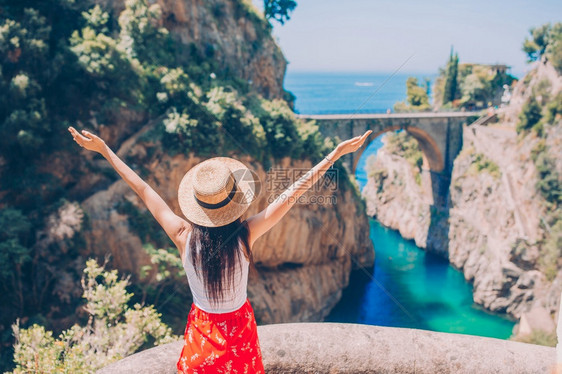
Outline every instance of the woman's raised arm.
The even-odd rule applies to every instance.
[[[148,209],[177,247],[183,261],[186,240],[190,227],[188,222],[175,214],[162,198],[143,180],[112,151],[101,138],[89,132],[84,130],[80,133],[72,127],[68,128],[76,142],[82,147],[89,150],[100,153],[111,165],[123,179],[137,194],[145,204]]]
[[[333,151],[286,190],[262,211],[255,215],[247,219],[249,230],[249,243],[252,248],[254,241],[264,234],[280,221],[283,216],[290,210],[298,200],[300,196],[316,183],[325,173],[333,163],[343,155],[354,152],[361,147],[367,138],[373,132],[370,130],[361,136],[350,139],[339,144]]]

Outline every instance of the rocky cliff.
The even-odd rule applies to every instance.
[[[27,79],[40,81],[37,100],[50,109],[40,116],[26,105],[36,98],[19,96],[20,102],[4,106],[0,123],[30,111],[43,126],[40,132],[25,133],[25,121],[2,127],[5,140],[26,133],[43,146],[31,151],[28,143],[13,140],[13,148],[0,147],[0,220],[19,221],[18,230],[0,232],[0,245],[10,244],[14,254],[3,266],[14,276],[0,287],[13,302],[0,306],[2,347],[11,347],[10,325],[19,317],[23,327],[38,321],[56,334],[84,317],[80,280],[87,257],[95,257],[101,261],[109,254],[109,265],[132,277],[131,288],[138,302],[154,304],[179,332],[191,302],[185,276],[174,277],[175,265],[154,265],[143,245],[166,248],[171,244],[131,190],[99,155],[78,148],[66,131],[67,125],[88,129],[104,138],[109,146],[156,189],[179,214],[176,198],[178,183],[187,170],[205,158],[219,155],[236,157],[250,165],[265,185],[270,167],[310,170],[312,160],[322,158],[326,145],[313,124],[297,119],[288,105],[282,85],[286,62],[271,34],[271,26],[249,1],[145,0],[91,0],[87,2],[58,2],[52,7],[28,4],[11,7],[5,16],[16,33],[29,42],[21,48],[15,37],[5,42],[11,56],[0,67],[10,65],[10,74],[1,75],[0,83],[21,82],[24,92]],[[250,281],[249,294],[260,323],[322,320],[339,299],[353,267],[372,266],[374,255],[363,204],[344,174],[337,190],[311,191],[309,197],[319,194],[328,197],[327,203],[298,204],[274,229],[256,243],[254,251],[258,272]],[[58,66],[56,79],[24,57],[33,55],[37,38],[45,39],[44,66]],[[274,191],[263,188],[261,196],[245,215],[254,214],[265,207]],[[23,25],[31,17],[44,27],[27,30]],[[159,267],[171,272],[163,282],[156,278]],[[2,352],[0,364],[11,361],[12,354]]]
[[[388,145],[387,136],[383,140],[384,146],[377,152],[376,157],[369,160],[367,165],[369,178],[362,193],[366,200],[367,214],[375,218],[385,226],[398,230],[403,238],[414,240],[417,246],[423,248],[427,248],[428,231],[430,223],[431,185],[425,172],[420,175],[417,182],[412,165],[403,157],[393,152]]]
[[[517,133],[516,127],[522,107],[531,95],[542,95],[551,99],[560,91],[561,79],[549,64],[540,63],[527,77],[518,83],[511,105],[501,112],[497,123],[486,126],[465,127],[463,134],[463,148],[455,161],[451,179],[446,216],[441,218],[448,223],[448,234],[445,238],[450,262],[464,273],[466,279],[474,284],[474,301],[495,312],[505,312],[518,318],[532,310],[543,308],[553,314],[557,313],[562,279],[557,255],[550,255],[549,242],[556,243],[557,230],[554,226],[560,211],[556,204],[546,200],[542,183],[544,176],[536,160],[541,157],[549,160],[551,169],[561,171],[562,132],[558,116],[552,123],[544,123],[543,134],[538,134],[534,131]],[[375,216],[384,224],[398,230],[404,237],[415,239],[418,246],[432,250],[428,242],[436,240],[429,233],[431,202],[427,200],[427,183],[416,184],[412,168],[404,158],[389,154],[383,147],[372,166],[370,179],[363,193],[367,201],[367,213]]]
[[[222,0],[158,0],[149,2],[160,5],[162,12],[161,23],[181,45],[180,60],[187,60],[195,58],[211,59],[216,63],[220,73],[226,76],[235,76],[247,81],[258,92],[268,99],[284,97],[283,81],[286,65],[286,61],[279,47],[270,34],[271,26],[249,0],[226,1]],[[107,9],[112,9],[116,16],[125,8],[125,0],[91,0]]]
[[[258,270],[257,275],[250,278],[249,293],[258,320],[262,323],[321,320],[339,300],[342,290],[347,284],[351,268],[373,265],[374,251],[368,236],[368,224],[362,204],[352,190],[342,187],[335,191],[322,190],[320,194],[335,197],[334,204],[300,204],[289,212],[283,221],[257,242],[253,251]],[[270,26],[248,1],[236,1],[158,0],[162,13],[162,24],[187,51],[182,58],[192,58],[194,53],[204,53],[207,60],[211,60],[222,69],[221,74],[249,81],[251,89],[267,98],[283,97],[284,91],[282,86],[286,63],[282,53],[270,34]],[[81,205],[87,219],[87,226],[81,234],[86,246],[82,256],[93,254],[101,257],[111,252],[113,266],[132,274],[139,281],[141,268],[150,263],[149,255],[141,248],[147,239],[141,237],[130,215],[144,215],[146,211],[139,200],[123,181],[117,180],[105,162],[88,154],[89,164],[97,172],[91,174],[83,167],[84,179],[78,180],[70,195],[82,201]],[[176,198],[178,185],[185,172],[204,159],[193,155],[178,154],[174,156],[163,150],[162,144],[149,141],[145,135],[159,125],[161,118],[149,120],[146,115],[124,110],[120,113],[114,124],[99,126],[99,132],[107,139],[110,146],[120,147],[117,153],[143,174],[164,198],[181,215]],[[232,154],[255,169],[264,186],[261,196],[252,206],[243,218],[256,213],[267,206],[270,196],[277,191],[266,190],[266,179],[276,177],[269,174],[264,165],[249,156]],[[286,157],[273,163],[272,167],[304,170],[313,166],[310,161],[299,161]],[[124,1],[109,2],[97,0],[103,7],[112,7],[116,15],[124,8]],[[133,204],[134,211],[123,209],[123,201]],[[184,282],[179,292],[188,292]],[[185,306],[189,306],[189,295],[185,295]],[[89,197],[86,191],[98,191]]]

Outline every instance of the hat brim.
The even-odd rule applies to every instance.
[[[226,225],[236,220],[247,210],[251,203],[257,198],[256,193],[256,188],[258,181],[256,181],[256,176],[246,165],[239,161],[228,157],[215,157],[206,161],[214,160],[218,161],[229,168],[233,175],[236,181],[237,189],[233,198],[225,206],[215,209],[204,208],[196,201],[193,189],[193,180],[196,170],[203,163],[193,166],[183,177],[178,189],[178,200],[181,211],[188,220],[198,225],[209,227],[217,227]]]

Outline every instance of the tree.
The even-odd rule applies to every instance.
[[[7,93],[0,106],[0,155],[11,161],[18,161],[22,156],[28,156],[40,150],[51,129],[45,97],[44,86],[50,75],[56,75],[56,71],[48,62],[50,50],[49,43],[51,29],[46,20],[39,12],[33,9],[25,9],[20,21],[7,19],[0,23],[0,61],[2,65],[2,86],[6,89]]]
[[[544,53],[547,47],[550,36],[551,27],[550,22],[541,26],[534,28],[530,28],[531,39],[525,38],[523,45],[523,50],[527,55],[529,61],[535,61],[541,57]]]
[[[30,260],[30,250],[25,244],[25,239],[31,228],[31,224],[21,211],[13,208],[5,208],[0,211],[0,278],[2,286],[0,289],[6,294],[13,293],[14,297],[9,298],[17,307],[21,313],[24,305],[24,289],[22,279],[22,266]]]
[[[450,58],[446,70],[446,77],[444,90],[443,95],[443,105],[453,101],[457,98],[458,82],[458,65],[459,59],[457,53],[453,54],[453,48],[451,48]]]
[[[559,22],[552,25],[548,23],[538,27],[530,29],[530,37],[525,38],[522,49],[527,55],[528,61],[531,62],[538,60],[542,57],[545,56],[560,73],[562,73],[562,23]]]
[[[420,85],[417,78],[413,77],[409,77],[406,83],[407,101],[407,105],[403,102],[399,102],[395,104],[394,109],[396,112],[407,111],[420,111],[427,110],[430,108],[428,92],[429,88],[428,89],[429,83],[427,79],[425,81],[424,86]]]
[[[295,0],[264,0],[264,13],[267,19],[271,19],[272,18],[283,24],[290,19],[290,13],[296,8],[297,4]]]
[[[562,74],[562,23],[559,22],[553,25],[551,32],[549,43],[546,49],[546,54],[553,66],[557,69],[560,74]]]

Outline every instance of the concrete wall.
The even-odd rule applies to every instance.
[[[514,374],[549,373],[555,362],[556,354],[553,348],[496,339],[457,334],[438,333],[422,330],[351,324],[323,323],[296,323],[259,326],[258,331],[266,373],[359,373],[476,374],[496,373]],[[167,374],[178,373],[175,366],[184,341],[180,341],[144,351],[131,356],[100,370],[98,374],[138,373]]]

